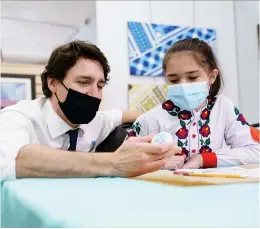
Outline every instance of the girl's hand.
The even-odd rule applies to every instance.
[[[171,170],[175,169],[178,169],[183,168],[181,167],[185,164],[184,163],[186,156],[181,155],[179,156],[172,156],[168,158],[166,163],[164,167],[162,168],[165,169]]]
[[[183,166],[182,169],[198,169],[202,167],[203,167],[203,159],[201,155],[199,154],[194,156],[186,162]]]

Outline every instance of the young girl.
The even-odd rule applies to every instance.
[[[259,149],[259,131],[254,128],[249,126],[244,117],[228,98],[222,95],[218,95],[222,85],[222,77],[213,53],[209,45],[205,42],[198,39],[184,39],[173,44],[169,49],[164,57],[163,64],[168,90],[168,100],[139,117],[129,132],[129,136],[142,136],[160,132],[169,132],[173,137],[175,144],[182,148],[182,156],[174,156],[170,158],[165,166],[166,169],[183,168],[205,168],[221,166],[231,166],[243,164],[258,164],[260,152]],[[187,162],[183,167],[183,161]]]

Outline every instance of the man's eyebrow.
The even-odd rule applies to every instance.
[[[97,82],[100,84],[104,84],[105,86],[106,82],[104,79],[101,79]]]
[[[76,76],[76,78],[80,78],[91,79],[95,79],[91,76],[81,75],[77,75],[79,76]]]
[[[75,78],[79,79],[80,77],[81,79],[84,78],[82,79],[94,80],[95,78],[91,76],[83,75],[79,75]],[[105,83],[105,79],[99,79],[98,82],[101,83]]]

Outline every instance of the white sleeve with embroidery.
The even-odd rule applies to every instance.
[[[251,128],[245,120],[243,116],[230,100],[227,101],[226,112],[225,136],[226,143],[231,146],[231,149],[223,149],[217,150],[216,154],[217,158],[217,166],[234,166],[244,164],[258,164],[259,162],[260,149],[259,148],[259,142],[253,139],[251,132]]]
[[[152,112],[147,111],[149,112],[145,113],[138,117],[138,118],[134,124],[132,126],[128,134],[128,137],[141,136],[148,136],[152,134],[157,131],[158,131],[158,124],[153,116]]]

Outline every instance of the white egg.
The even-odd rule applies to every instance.
[[[152,140],[151,144],[152,143],[159,144],[166,144],[173,143],[173,138],[171,134],[167,132],[159,132],[161,133],[156,134]]]

